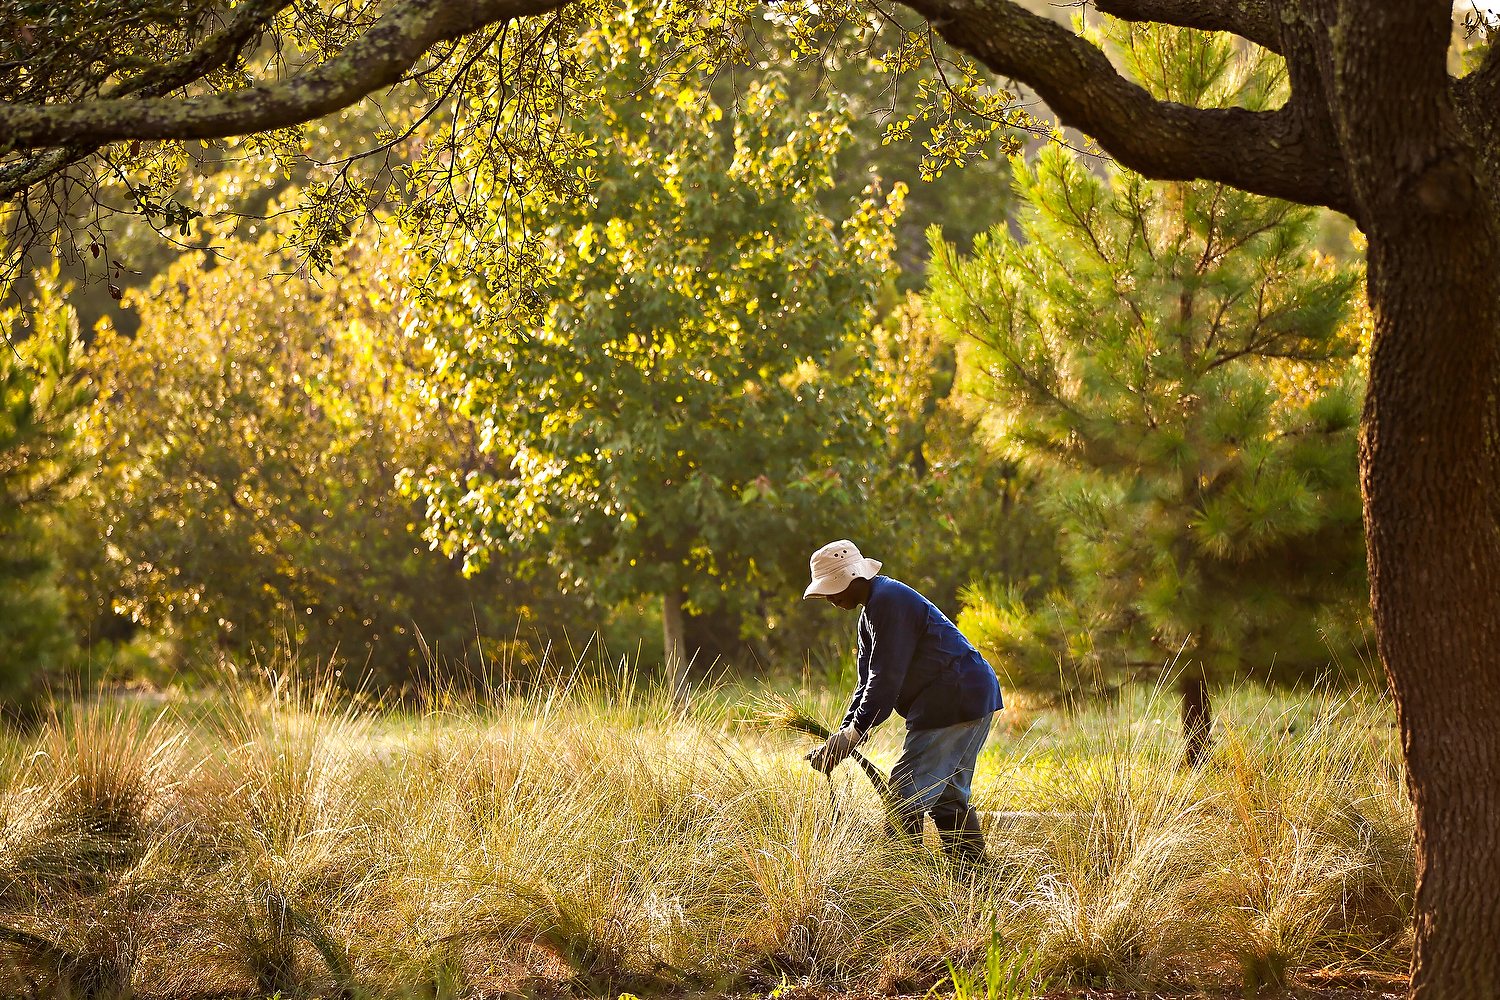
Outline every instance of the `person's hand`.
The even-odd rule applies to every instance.
[[[845,760],[862,741],[864,736],[851,726],[842,728],[828,737],[823,747],[809,755],[808,759],[814,769],[826,775],[831,774],[832,770]]]

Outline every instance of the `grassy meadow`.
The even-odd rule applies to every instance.
[[[604,669],[568,673],[508,698],[440,697],[421,710],[381,708],[294,674],[196,695],[109,695],[60,706],[41,729],[5,738],[0,806],[0,927],[9,995],[197,997],[752,994],[875,992],[1011,997],[1085,986],[1195,993],[1401,974],[1408,963],[1413,862],[1412,829],[1390,706],[1373,694],[1230,692],[1219,699],[1212,762],[1200,772],[1181,771],[1172,693],[1131,690],[1115,704],[1069,713],[1011,701],[982,755],[975,796],[986,817],[990,865],[954,869],[935,847],[891,844],[871,784],[847,763],[828,782],[800,760],[813,743],[754,723],[761,690],[725,683],[680,712],[659,689]],[[836,719],[845,691],[780,688],[822,719]],[[899,751],[899,719],[879,730],[868,752],[886,770]]]

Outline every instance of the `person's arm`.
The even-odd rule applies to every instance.
[[[925,608],[920,603],[905,601],[881,602],[873,607],[867,603],[864,613],[869,622],[870,638],[866,673],[862,680],[859,703],[852,710],[846,722],[861,734],[867,734],[869,730],[887,719],[893,711],[915,651],[925,617]]]
[[[808,761],[815,770],[828,774],[852,753],[853,749],[863,741],[865,734],[852,728],[851,721],[864,699],[869,677],[869,658],[873,645],[868,636],[868,624],[862,611],[857,628],[858,642],[857,664],[859,680],[848,710],[838,729],[831,733],[822,747],[807,756]]]
[[[843,729],[850,725],[864,698],[868,682],[870,656],[873,643],[868,634],[868,624],[863,609],[857,624],[857,686],[851,697],[850,704],[838,728]]]

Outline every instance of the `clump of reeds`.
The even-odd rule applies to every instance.
[[[1215,868],[1210,794],[1198,781],[1178,770],[1175,742],[1119,725],[1091,735],[1089,751],[1061,759],[1037,805],[1052,818],[1034,837],[1035,888],[1024,916],[1036,945],[1038,960],[1049,974],[1088,984],[1138,990],[1169,975],[1176,960],[1211,946],[1213,917],[1199,903]]]
[[[765,729],[799,733],[820,741],[825,741],[833,734],[829,727],[805,709],[791,701],[774,693],[763,696],[761,703],[755,714],[755,721]],[[856,749],[851,752],[851,757],[861,768],[888,810],[894,810],[898,804],[893,800],[888,778],[881,769]]]
[[[1225,850],[1222,885],[1227,938],[1234,942],[1247,989],[1287,986],[1297,971],[1318,958],[1337,962],[1341,956],[1389,953],[1408,925],[1414,881],[1410,809],[1398,781],[1391,780],[1388,714],[1350,699],[1315,696],[1312,718],[1246,727],[1226,726],[1216,753],[1216,785],[1227,805],[1231,820],[1220,843]]]

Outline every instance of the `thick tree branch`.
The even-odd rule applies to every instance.
[[[1000,75],[1031,85],[1063,122],[1087,133],[1124,165],[1154,179],[1184,180],[1201,178],[1224,182],[1254,193],[1351,212],[1353,207],[1339,148],[1329,146],[1316,131],[1308,129],[1294,104],[1273,112],[1253,112],[1243,109],[1200,109],[1153,99],[1147,91],[1123,77],[1097,47],[1050,20],[1005,0],[905,0],[908,6],[926,18],[952,44]]]
[[[233,60],[252,39],[263,32],[277,13],[291,4],[292,0],[253,0],[239,8],[237,15],[228,25],[208,37],[193,51],[122,82],[113,88],[106,88],[101,97],[114,98],[137,94],[147,97],[157,97],[201,78]]]
[[[1470,74],[1452,84],[1452,98],[1455,115],[1475,148],[1482,168],[1492,186],[1500,179],[1500,44],[1492,44],[1482,63]]]
[[[1095,0],[1094,6],[1100,11],[1120,19],[1133,22],[1155,22],[1210,31],[1225,31],[1241,36],[1271,51],[1281,52],[1281,29],[1278,5],[1271,0],[1232,0],[1228,2],[1206,2],[1202,0]]]
[[[337,56],[289,79],[211,96],[187,99],[104,99],[65,105],[0,107],[0,149],[96,145],[127,139],[207,139],[285,128],[316,119],[350,105],[371,92],[395,84],[428,48],[503,20],[548,12],[565,5],[565,0],[404,0]]]
[[[87,158],[97,151],[98,147],[57,147],[34,156],[10,161],[0,166],[0,202],[4,202],[33,185]]]
[[[222,29],[210,35],[193,51],[104,90],[103,97],[113,98],[128,94],[157,97],[198,80],[236,58],[246,45],[263,30],[276,14],[290,4],[293,0],[255,0],[241,7],[235,19]],[[54,147],[36,155],[15,160],[0,166],[0,202],[4,202],[60,171],[93,155],[99,145]]]

